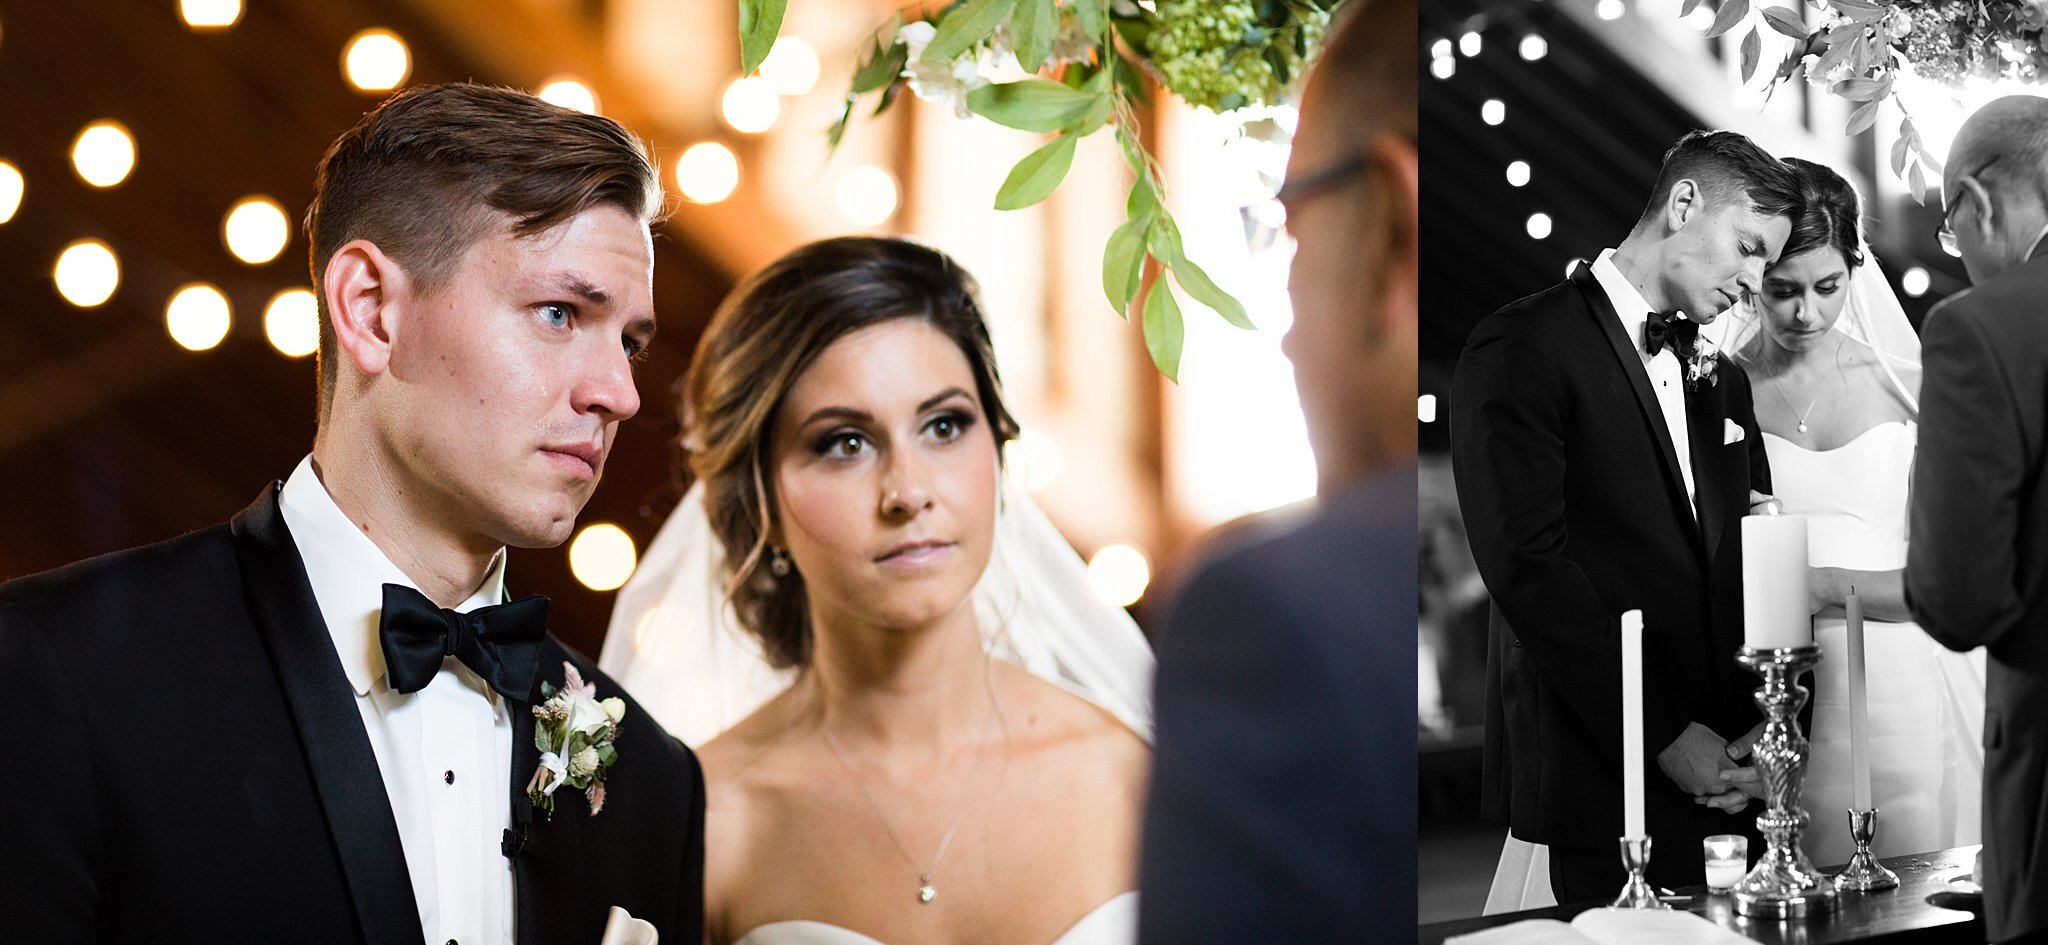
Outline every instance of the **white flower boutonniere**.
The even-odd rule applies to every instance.
[[[1703,381],[1706,386],[1716,386],[1719,349],[1709,340],[1703,337],[1698,339],[1686,361],[1686,372],[1685,383],[1688,390],[1698,390]]]
[[[616,760],[614,742],[626,707],[619,697],[598,700],[594,683],[586,683],[572,664],[565,662],[565,682],[560,691],[543,681],[540,692],[545,701],[532,709],[536,719],[534,742],[542,756],[527,789],[528,798],[550,817],[554,808],[554,792],[564,784],[584,791],[593,817],[602,809],[605,800],[604,781],[606,771]]]

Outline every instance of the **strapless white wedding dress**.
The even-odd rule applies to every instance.
[[[1132,891],[1118,895],[1095,908],[1048,945],[1132,945],[1136,940],[1139,893]],[[787,920],[773,922],[757,927],[738,940],[734,945],[888,945],[869,936],[829,923],[806,920]]]
[[[1980,842],[1981,731],[1984,712],[1984,650],[1961,654],[1945,649],[1912,623],[1890,623],[1866,619],[1864,626],[1868,731],[1873,803],[1881,810],[1874,850],[1880,857],[1937,850]],[[1810,451],[1766,431],[1764,437],[1775,492],[1789,513],[1808,517],[1809,565],[1885,571],[1905,566],[1909,481],[1918,424],[1894,421],[1876,425],[1838,448]],[[1815,672],[1811,749],[1802,803],[1812,819],[1803,837],[1804,849],[1818,867],[1844,864],[1853,852],[1845,812],[1853,802],[1849,731],[1846,622],[1838,610],[1815,619],[1816,638],[1825,656]]]

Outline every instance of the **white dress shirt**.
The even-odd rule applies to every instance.
[[[1688,500],[1688,506],[1697,520],[1696,493],[1693,471],[1690,463],[1688,425],[1685,411],[1683,378],[1684,368],[1670,347],[1666,345],[1654,358],[1645,354],[1643,348],[1646,317],[1654,309],[1612,261],[1613,248],[1602,251],[1591,267],[1591,272],[1610,300],[1634,351],[1643,364],[1671,435]]]
[[[509,827],[512,730],[507,704],[479,677],[451,656],[424,689],[407,695],[390,688],[378,632],[384,583],[417,587],[336,505],[307,458],[301,462],[283,487],[279,508],[304,562],[312,590],[354,694],[394,814],[426,941],[431,945],[508,945],[513,942],[515,895],[510,861],[501,853],[502,832]],[[504,551],[500,550],[481,586],[453,610],[464,612],[503,601]]]

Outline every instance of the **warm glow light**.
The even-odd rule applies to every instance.
[[[119,263],[112,250],[99,240],[82,240],[71,244],[60,254],[53,274],[59,293],[73,305],[83,308],[95,307],[107,301],[118,287],[120,278]]]
[[[283,290],[271,299],[265,311],[264,324],[266,337],[275,349],[288,357],[299,358],[313,353],[318,349],[319,331],[316,296],[309,290],[302,288]]]
[[[595,523],[584,528],[571,543],[569,554],[571,570],[576,579],[592,590],[609,591],[620,587],[629,579],[637,565],[637,553],[631,536],[618,526],[608,523]]]
[[[1437,415],[1437,397],[1432,394],[1421,394],[1418,399],[1418,413],[1419,421],[1423,423],[1435,422]]]
[[[92,186],[105,188],[117,185],[128,177],[136,162],[136,146],[133,138],[123,126],[113,121],[99,121],[87,126],[76,139],[72,152],[72,160],[77,173]]]
[[[1546,40],[1541,35],[1531,34],[1524,37],[1520,42],[1519,51],[1522,58],[1527,61],[1536,61],[1546,57],[1548,48]]]
[[[1452,42],[1447,38],[1440,38],[1432,42],[1430,49],[1432,58],[1443,58],[1451,56],[1454,48]]]
[[[1531,214],[1527,221],[1526,227],[1528,234],[1531,238],[1540,240],[1548,237],[1552,231],[1552,220],[1547,214],[1541,213]]]
[[[1712,25],[1717,13],[1715,8],[1706,4],[1701,4],[1687,17],[1687,21],[1694,29],[1705,30]]]
[[[542,100],[558,106],[587,114],[597,114],[599,110],[598,100],[593,90],[581,81],[565,76],[548,81],[535,95]]]
[[[1482,38],[1480,33],[1474,31],[1463,34],[1459,41],[1459,49],[1466,57],[1476,57],[1482,50]]]
[[[1930,273],[1925,269],[1917,266],[1908,269],[1901,277],[1901,286],[1904,292],[1910,297],[1918,298],[1924,296],[1929,290],[1931,286],[1931,280]]]
[[[236,203],[226,216],[223,223],[223,239],[230,252],[242,261],[251,265],[261,265],[275,259],[288,243],[291,227],[283,208],[272,199],[262,196],[250,196]]]
[[[1050,487],[1058,477],[1062,462],[1062,455],[1058,444],[1046,431],[1035,429],[1025,429],[1004,450],[1005,467],[1008,474],[1023,485],[1027,491],[1036,492]]]
[[[187,25],[196,29],[217,29],[233,26],[242,14],[242,0],[180,0],[180,13]]]
[[[1140,551],[1128,545],[1113,544],[1099,549],[1088,563],[1087,570],[1090,583],[1101,599],[1115,606],[1129,606],[1141,598],[1149,585],[1151,575],[1148,561]]]
[[[773,87],[764,79],[756,77],[744,77],[735,80],[728,86],[722,98],[722,113],[729,126],[743,133],[756,134],[771,129],[780,117],[780,101]]]
[[[1482,104],[1481,113],[1482,120],[1487,124],[1496,126],[1502,124],[1505,118],[1505,104],[1499,99],[1489,99]]]
[[[5,161],[0,161],[0,225],[9,222],[17,212],[25,193],[25,180],[17,168]]]
[[[888,220],[897,209],[898,193],[895,179],[879,167],[863,165],[849,169],[837,187],[836,202],[839,210],[846,219],[858,226],[876,226]]]
[[[375,28],[361,31],[348,43],[344,56],[344,72],[349,81],[360,90],[371,92],[390,91],[403,83],[409,74],[411,65],[409,51],[402,39],[389,30]]]
[[[1526,162],[1517,160],[1511,163],[1506,170],[1506,177],[1511,186],[1518,187],[1525,186],[1529,182],[1531,175],[1530,165]]]
[[[1455,59],[1451,57],[1438,57],[1432,61],[1432,74],[1439,79],[1448,79],[1455,75],[1456,69]]]
[[[180,289],[167,304],[166,321],[170,335],[180,346],[195,352],[213,349],[227,335],[231,321],[229,302],[216,287],[196,282]]]
[[[1624,0],[1600,0],[1596,8],[1598,16],[1604,20],[1612,21],[1618,19],[1624,15],[1626,11]]]
[[[675,178],[678,188],[685,198],[699,204],[714,204],[726,199],[735,191],[739,181],[740,170],[738,160],[731,150],[721,143],[708,141],[696,144],[685,150],[676,163]]]
[[[775,40],[768,55],[759,66],[759,74],[778,94],[792,96],[807,94],[815,85],[820,75],[820,64],[817,52],[808,42],[796,36],[785,36]]]

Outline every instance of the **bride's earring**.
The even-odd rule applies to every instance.
[[[780,549],[774,549],[771,553],[769,568],[771,574],[778,578],[788,577],[791,572],[792,567],[787,553]]]

